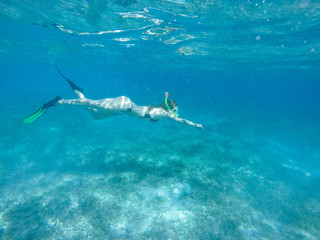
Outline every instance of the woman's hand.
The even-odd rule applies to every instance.
[[[203,124],[196,124],[196,127],[201,129],[204,130],[203,126],[201,125]]]

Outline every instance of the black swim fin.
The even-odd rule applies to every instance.
[[[73,82],[62,74],[62,73],[56,64],[55,65],[55,66],[58,72],[67,82],[73,90],[76,90],[82,93],[84,92],[84,89],[79,87]]]
[[[44,104],[34,113],[24,119],[23,123],[31,123],[33,122],[40,117],[46,112],[48,108],[54,106],[61,98],[59,95],[52,100]]]

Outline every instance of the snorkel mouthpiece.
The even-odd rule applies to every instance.
[[[166,98],[165,96],[165,104],[169,112],[170,113],[174,115],[176,117],[178,117],[178,114],[173,112],[172,111],[169,106],[167,101],[169,93],[167,91],[165,94]]]

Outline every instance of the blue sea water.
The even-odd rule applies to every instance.
[[[320,237],[320,1],[305,0],[287,1],[256,0],[252,1],[186,0],[97,0],[93,1],[75,0],[30,1],[26,0],[0,0],[0,113],[0,239],[269,239],[316,240]],[[85,89],[85,96],[92,99],[110,98],[125,95],[138,105],[161,104],[167,91],[179,106],[179,116],[204,126],[204,131],[167,120],[152,122],[122,115],[98,121],[93,120],[84,108],[73,106],[56,106],[48,109],[46,114],[31,124],[22,124],[23,119],[57,95],[67,99],[77,97],[56,70],[55,63],[68,78]]]

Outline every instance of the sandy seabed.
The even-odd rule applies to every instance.
[[[152,123],[124,116],[98,121],[91,120],[85,111],[56,108],[31,125],[21,125],[21,115],[14,116],[11,120],[4,120],[1,126],[0,161],[0,239],[236,239],[320,239],[320,211],[319,168],[304,164],[304,160],[316,161],[319,151],[312,143],[319,130],[307,129],[299,146],[289,140],[296,130],[283,123],[277,125],[267,124],[252,118],[250,123],[239,119],[206,116],[213,119],[202,131],[167,121]],[[5,108],[5,112],[10,115],[17,111],[13,108]]]

